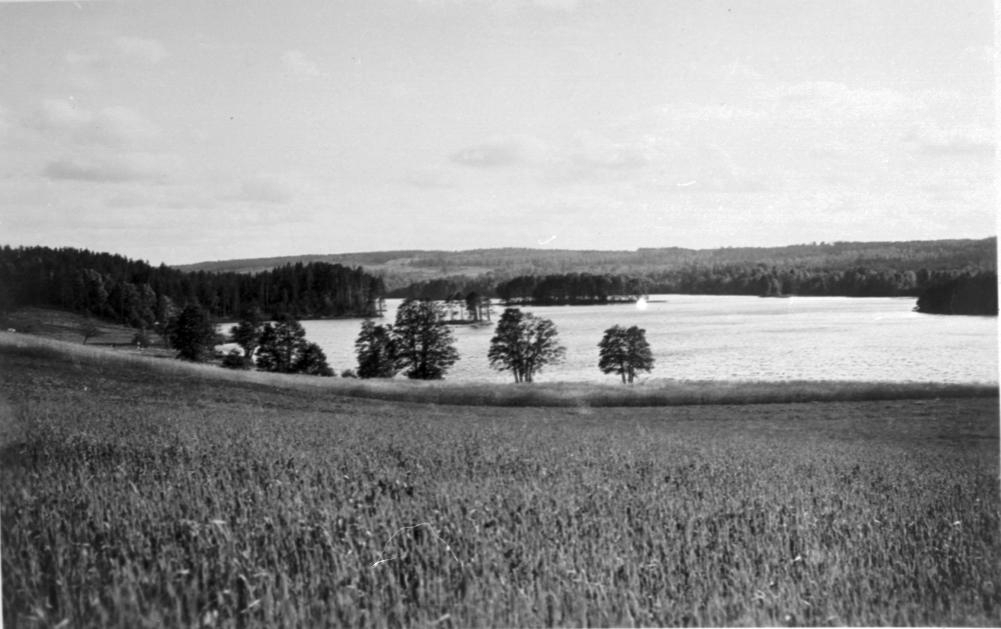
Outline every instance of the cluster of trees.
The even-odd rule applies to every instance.
[[[22,306],[55,307],[140,328],[152,328],[163,334],[167,325],[186,305],[197,304],[213,317],[232,320],[250,307],[274,315],[289,313],[300,318],[317,318],[347,316],[372,316],[379,314],[384,287],[381,279],[368,274],[361,269],[326,263],[298,263],[252,274],[196,272],[185,272],[162,265],[158,267],[117,255],[70,248],[25,247],[13,248],[6,246],[0,249],[0,314]]]
[[[634,300],[640,295],[658,293],[718,295],[892,297],[904,296],[918,297],[928,290],[964,277],[974,277],[995,272],[991,269],[970,267],[932,270],[926,268],[900,270],[889,268],[857,267],[838,269],[734,263],[707,265],[693,264],[679,268],[658,270],[634,277],[618,274],[574,273],[542,276],[528,275],[519,276],[490,285],[482,276],[467,286],[457,277],[413,285],[407,292],[425,299],[457,300],[468,286],[476,285],[475,294],[484,299],[495,297],[507,304],[534,305],[579,305],[602,304]]]
[[[446,312],[440,303],[428,300],[407,300],[398,308],[394,325],[375,324],[371,319],[364,322],[356,342],[358,365],[357,375],[362,378],[391,377],[402,370],[408,378],[429,380],[441,379],[460,357],[454,346],[454,336],[445,322]]]
[[[333,372],[322,349],[316,344],[306,340],[304,328],[294,317],[286,313],[278,316],[274,321],[264,321],[257,309],[247,311],[239,323],[231,328],[228,340],[239,345],[240,349],[233,349],[221,362],[224,367],[236,369],[249,369],[256,366],[260,370],[281,373],[298,373],[320,376],[332,376]],[[205,361],[213,357],[215,346],[228,339],[218,334],[210,313],[197,304],[189,304],[167,325],[166,336],[171,347],[177,350],[179,358],[195,362]]]
[[[644,329],[633,326],[626,328],[617,325],[606,330],[604,336],[599,344],[599,369],[606,374],[615,373],[621,376],[623,383],[633,383],[638,371],[651,372],[654,362],[652,351],[646,338]]]
[[[394,325],[377,324],[371,320],[364,321],[355,344],[358,363],[357,376],[363,378],[390,378],[402,371],[409,379],[441,379],[459,358],[452,335],[445,321],[446,312],[441,304],[428,300],[407,300],[400,306]],[[523,312],[519,308],[509,307],[500,316],[489,346],[488,358],[492,367],[500,371],[511,371],[516,383],[533,382],[534,376],[546,366],[562,362],[566,349],[559,343],[556,326],[551,320]],[[615,373],[621,375],[623,383],[632,383],[638,371],[650,371],[653,367],[653,356],[642,328],[613,326],[607,330],[599,346],[600,353],[599,368],[605,373]]]
[[[943,279],[928,287],[918,300],[916,310],[923,313],[940,314],[984,315],[996,316],[998,312],[998,282],[996,272],[982,272],[980,273],[967,273]]]
[[[249,369],[255,366],[260,370],[281,373],[298,373],[320,376],[333,376],[333,370],[329,367],[325,353],[317,344],[307,341],[301,324],[292,314],[282,313],[272,321],[264,321],[259,310],[250,309],[230,331],[229,340],[239,345],[241,349],[231,351],[223,361],[223,366],[240,369]]]
[[[445,301],[449,299],[454,299],[456,295],[465,295],[471,293],[475,293],[483,295],[494,295],[494,289],[497,282],[493,274],[487,274],[474,277],[455,275],[414,282],[388,292],[386,296],[393,298]]]
[[[836,269],[733,264],[708,266],[691,266],[680,269],[649,274],[648,279],[651,292],[720,295],[758,295],[771,296],[780,295],[868,297],[917,296],[924,285],[940,273],[925,269],[913,270],[876,269],[863,267]]]
[[[640,296],[649,293],[649,285],[644,279],[619,275],[599,275],[588,273],[569,273],[557,275],[535,276],[529,275],[516,277],[498,284],[495,288],[496,295],[506,303],[528,303],[536,305],[571,305],[604,304],[617,301],[634,301]]]

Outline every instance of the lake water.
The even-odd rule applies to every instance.
[[[636,305],[528,307],[522,309],[554,321],[567,352],[564,363],[546,367],[535,381],[618,382],[618,376],[603,374],[597,369],[598,345],[605,329],[615,325],[644,327],[655,357],[654,371],[641,376],[640,381],[661,378],[699,380],[852,380],[964,382],[998,382],[998,332],[996,317],[938,316],[913,312],[915,298],[831,298],[797,297],[777,299],[737,296],[653,295],[643,310]],[[494,322],[481,327],[452,326],[460,359],[446,376],[446,380],[506,382],[514,380],[509,372],[491,370],[486,356],[501,307],[495,307]],[[361,320],[303,321],[308,339],[321,345],[336,372],[356,367],[354,346]],[[400,300],[388,300],[385,322],[392,323]]]

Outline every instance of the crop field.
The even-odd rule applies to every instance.
[[[374,627],[776,625],[1001,625],[1001,513],[997,397],[985,397],[619,408],[462,406],[351,398],[322,387],[206,378],[195,368],[151,369],[94,355],[0,345],[0,431],[3,619],[6,627],[305,626]]]

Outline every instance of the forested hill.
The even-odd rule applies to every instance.
[[[217,271],[240,273],[256,272],[288,263],[320,261],[362,267],[367,271],[382,277],[388,290],[394,291],[415,283],[448,278],[454,280],[478,278],[481,285],[528,275],[537,276],[572,273],[615,274],[651,277],[687,270],[720,267],[763,267],[804,271],[842,272],[863,269],[869,272],[959,271],[965,269],[992,270],[996,268],[997,246],[996,237],[981,239],[967,239],[895,242],[838,242],[755,248],[746,247],[713,249],[647,248],[629,251],[587,250],[558,250],[519,248],[478,249],[459,251],[386,251],[207,262],[176,267],[185,270]]]
[[[254,274],[216,273],[201,271],[182,271],[162,265],[158,267],[117,255],[70,248],[0,247],[0,314],[24,306],[54,307],[143,328],[154,328],[167,322],[185,305],[197,304],[219,319],[235,319],[247,310],[255,308],[268,315],[287,313],[303,318],[375,315],[379,298],[386,292],[381,279],[356,268],[320,262],[288,264]]]

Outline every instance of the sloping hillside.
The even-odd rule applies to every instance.
[[[598,250],[564,250],[517,248],[478,249],[455,251],[429,250],[412,250],[310,255],[205,262],[177,267],[182,270],[251,273],[290,263],[320,261],[364,268],[367,272],[383,277],[387,289],[392,290],[418,281],[457,276],[474,277],[490,273],[496,281],[522,275],[580,272],[632,274],[636,275],[694,265],[705,266],[728,264],[762,264],[774,266],[844,270],[860,267],[871,269],[909,269],[948,270],[969,267],[992,269],[996,267],[997,247],[996,237],[977,239],[893,242],[844,242],[803,244],[778,247],[748,247],[711,249],[643,248],[632,251]]]

